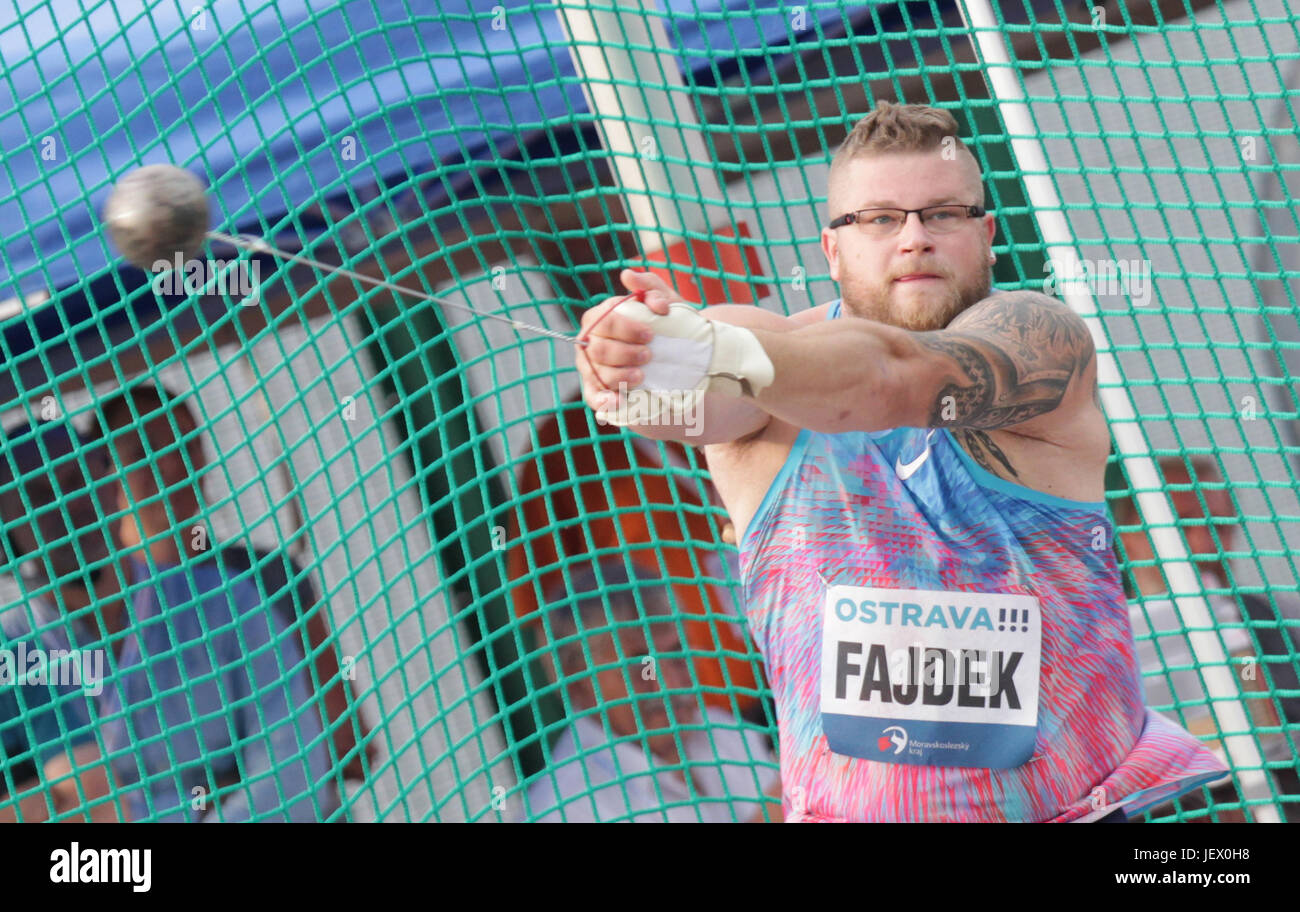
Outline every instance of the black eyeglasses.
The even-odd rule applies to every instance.
[[[887,237],[899,232],[910,214],[916,213],[926,229],[934,233],[948,233],[956,230],[970,218],[980,218],[986,214],[986,210],[979,206],[953,205],[938,205],[916,210],[884,208],[860,209],[832,219],[828,227],[833,229],[852,224],[858,225],[861,231],[874,237]]]

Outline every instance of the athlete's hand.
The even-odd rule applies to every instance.
[[[625,384],[628,389],[635,387],[644,377],[643,368],[651,359],[650,343],[655,334],[645,322],[623,314],[611,313],[628,295],[610,297],[587,311],[581,320],[581,335],[589,342],[585,347],[577,345],[576,360],[583,385],[584,399],[590,407],[598,411],[617,407],[619,384]],[[625,269],[619,276],[625,287],[656,314],[668,315],[670,302],[684,300],[663,279],[650,273]]]

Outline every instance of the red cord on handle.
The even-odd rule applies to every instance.
[[[592,371],[605,389],[610,389],[598,372],[590,358],[586,355],[585,348],[588,342],[588,338],[596,326],[622,304],[629,300],[635,299],[644,304],[645,299],[645,291],[641,290],[631,293],[623,298],[603,314],[578,336],[577,343],[582,354]]]

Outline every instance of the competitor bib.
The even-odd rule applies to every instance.
[[[821,674],[821,716],[830,751],[836,754],[890,763],[1003,769],[1024,765],[1032,756],[1036,739],[1041,658],[1041,614],[1037,598],[1026,595],[886,589],[832,584],[825,596]]]

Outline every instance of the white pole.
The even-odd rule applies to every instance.
[[[570,49],[585,93],[621,187],[643,255],[668,248],[687,231],[707,233],[711,225],[705,200],[722,201],[721,188],[688,101],[685,85],[663,23],[648,5],[630,0],[598,0],[603,9],[593,9],[588,0],[557,0],[557,11],[571,42]],[[688,198],[698,193],[699,203]]]
[[[1135,487],[1150,489],[1136,494],[1137,506],[1150,525],[1154,550],[1174,591],[1190,594],[1174,599],[1178,613],[1188,627],[1201,628],[1187,634],[1192,653],[1204,676],[1213,713],[1221,731],[1250,731],[1249,717],[1239,699],[1240,688],[1215,629],[1215,623],[1198,574],[1191,563],[1183,539],[1175,527],[1171,504],[1160,488],[1162,481],[1136,420],[1136,407],[1121,377],[1090,291],[1080,282],[1065,282],[1061,292],[1066,302],[1087,324],[1097,348],[1098,379],[1104,412],[1108,416],[1124,468]],[[1023,172],[1027,196],[1046,245],[1055,273],[1071,277],[1083,275],[1074,240],[1049,174],[1046,157],[996,18],[988,0],[962,0],[959,7],[985,68],[995,102],[1010,135],[1014,158]],[[1260,751],[1250,734],[1236,734],[1222,739],[1231,764],[1237,771],[1246,798],[1268,801],[1271,797]],[[1269,802],[1247,808],[1261,822],[1281,822],[1276,806]]]

